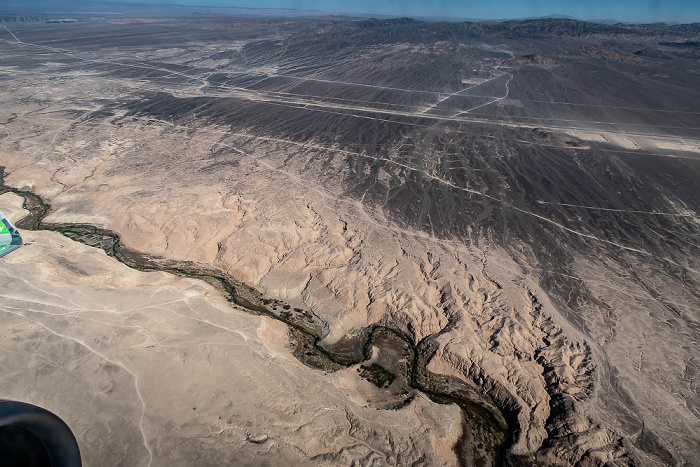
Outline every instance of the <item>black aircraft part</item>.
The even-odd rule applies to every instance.
[[[0,465],[7,467],[82,467],[79,449],[74,436],[69,427],[56,415],[40,407],[18,401],[0,400]]]

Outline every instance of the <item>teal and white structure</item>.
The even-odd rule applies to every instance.
[[[22,246],[22,239],[18,231],[3,214],[4,213],[0,212],[0,257],[6,256],[6,255]]]

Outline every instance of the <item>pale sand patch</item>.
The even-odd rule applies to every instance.
[[[0,195],[0,211],[2,211],[6,218],[10,220],[14,224],[15,224],[27,215],[28,211],[23,208],[23,203],[24,201],[22,197],[14,193],[8,192]]]
[[[678,151],[682,151],[700,153],[700,141],[695,140],[675,139],[677,140],[663,139],[649,139],[649,142],[659,149]]]
[[[635,142],[635,138],[632,138],[624,135],[611,133],[602,133],[603,137],[609,142],[618,146],[625,149],[638,150],[640,149],[639,145]]]
[[[159,272],[140,272],[124,266],[97,249],[84,246],[55,233],[27,231],[28,245],[3,260],[0,275],[3,287],[0,303],[0,354],[13,357],[0,360],[0,391],[4,397],[31,402],[45,407],[61,416],[76,434],[85,465],[112,465],[115,459],[130,466],[199,465],[349,465],[374,457],[393,465],[399,457],[414,462],[422,455],[426,465],[457,465],[451,447],[459,436],[460,411],[454,406],[440,406],[424,398],[399,411],[377,411],[354,403],[335,376],[308,368],[293,357],[286,346],[286,325],[236,310],[210,284]]]
[[[592,131],[574,130],[569,130],[565,132],[572,136],[586,141],[599,142],[606,142],[608,141],[601,133]]]

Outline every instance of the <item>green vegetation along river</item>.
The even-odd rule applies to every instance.
[[[462,434],[453,448],[462,466],[504,466],[509,464],[504,453],[513,434],[514,421],[511,416],[507,420],[493,403],[457,378],[433,373],[425,369],[435,345],[429,337],[415,344],[411,338],[396,330],[385,326],[373,325],[330,346],[321,343],[327,330],[325,324],[310,311],[292,307],[278,300],[266,298],[255,289],[240,282],[209,266],[190,262],[168,260],[147,255],[130,249],[123,244],[118,233],[87,224],[52,223],[44,222],[51,209],[50,204],[37,194],[5,185],[5,168],[0,165],[0,194],[11,192],[22,197],[29,214],[15,223],[18,229],[56,231],[73,240],[103,250],[110,256],[132,268],[144,271],[162,271],[182,276],[204,280],[221,289],[229,301],[253,314],[267,316],[287,323],[295,357],[309,366],[326,371],[333,371],[357,365],[359,375],[386,391],[394,403],[386,405],[385,410],[396,410],[409,403],[414,396],[415,391],[420,391],[437,403],[459,405],[463,413]],[[381,348],[379,360],[370,362],[373,347]]]

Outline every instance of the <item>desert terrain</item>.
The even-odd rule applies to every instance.
[[[700,328],[700,72],[699,25],[602,25],[565,20],[488,23],[428,23],[411,20],[313,21],[200,17],[194,18],[95,18],[74,23],[6,22],[0,30],[0,166],[4,167],[0,208],[22,231],[26,245],[2,260],[0,384],[2,396],[39,404],[58,414],[76,433],[86,465],[693,465],[700,436],[700,395],[697,387]],[[37,195],[49,210],[30,222],[21,198]]]

